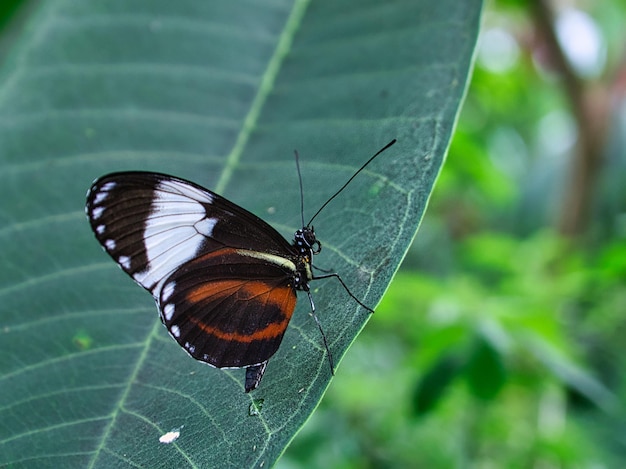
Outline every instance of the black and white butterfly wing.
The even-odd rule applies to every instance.
[[[293,281],[296,269],[297,252],[276,230],[256,216],[218,195],[188,181],[159,173],[127,172],[107,175],[95,181],[88,193],[86,210],[94,233],[108,254],[138,283],[151,292],[157,302],[162,320],[172,336],[193,357],[217,367],[243,367],[251,365],[259,369],[278,348],[296,304],[296,291]]]
[[[92,228],[98,241],[123,270],[158,299],[160,290],[166,278],[187,262],[199,256],[227,247],[284,256],[293,254],[293,247],[271,226],[251,213],[220,196],[191,182],[163,174],[146,172],[126,172],[109,174],[95,181],[87,195],[86,211]]]

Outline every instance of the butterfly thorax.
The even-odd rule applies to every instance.
[[[294,277],[294,288],[301,290],[308,291],[308,282],[313,279],[311,267],[312,259],[313,255],[318,254],[321,250],[321,244],[316,238],[314,227],[305,226],[295,232],[293,244],[298,253],[298,257],[296,261],[296,271]]]

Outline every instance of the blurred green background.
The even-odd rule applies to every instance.
[[[447,160],[414,245],[379,308],[342,363],[323,402],[277,464],[280,469],[308,467],[351,468],[463,467],[484,468],[624,468],[626,446],[626,245],[626,3],[622,0],[557,2],[500,0],[487,2],[474,76]],[[13,19],[27,8],[27,1],[5,0],[0,3],[0,27],[9,28],[0,41],[0,56],[6,49]],[[543,7],[548,4],[556,8],[553,18]]]
[[[414,245],[380,306],[341,364],[323,402],[277,464],[280,469],[308,467],[357,468],[417,467],[530,468],[593,468],[626,467],[626,155],[626,1],[487,1],[474,75],[450,151]],[[553,19],[544,5],[555,7]]]

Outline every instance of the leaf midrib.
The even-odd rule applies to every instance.
[[[261,77],[258,90],[252,102],[248,113],[242,123],[242,127],[230,152],[226,157],[225,166],[215,188],[216,193],[224,193],[225,189],[230,181],[234,170],[239,164],[246,146],[254,129],[258,123],[259,117],[270,94],[274,87],[275,82],[284,60],[290,50],[296,32],[299,28],[303,17],[308,7],[310,0],[296,0],[265,71]]]
[[[272,90],[285,58],[290,50],[295,35],[311,0],[296,0],[277,43],[276,47],[261,78],[257,92],[243,121],[234,144],[226,158],[223,169],[215,187],[216,192],[223,193],[230,181],[234,171],[239,165],[248,142],[253,131],[256,127],[262,111]],[[95,467],[101,452],[106,450],[106,443],[115,425],[118,415],[124,411],[124,405],[131,391],[136,379],[148,356],[148,351],[159,330],[160,322],[156,320],[150,331],[124,390],[120,396],[118,403],[112,414],[110,419],[102,434],[101,440],[88,466],[91,469]],[[187,461],[191,467],[196,467],[191,458],[177,446],[178,451]],[[263,458],[263,451],[260,451],[256,462]]]

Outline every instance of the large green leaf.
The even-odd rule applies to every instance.
[[[315,262],[340,273],[356,296],[373,307],[379,301],[412,240],[441,167],[467,81],[478,28],[480,0],[337,1],[57,0],[38,4],[2,68],[0,79],[0,256],[0,464],[15,467],[270,467],[317,405],[331,379],[326,355],[306,300],[300,302],[279,352],[273,357],[259,389],[250,394],[243,393],[243,370],[216,370],[191,359],[165,333],[150,296],[127,278],[99,248],[83,215],[84,193],[94,178],[110,171],[140,169],[174,173],[216,190],[263,217],[289,237],[300,224],[299,195],[292,150],[300,151],[305,189],[305,211],[308,216],[375,151],[394,137],[399,142],[375,161],[314,222],[324,249]],[[333,279],[315,283],[314,299],[333,354],[339,360],[369,317]],[[159,436],[178,428],[181,436],[172,444],[159,443]]]

